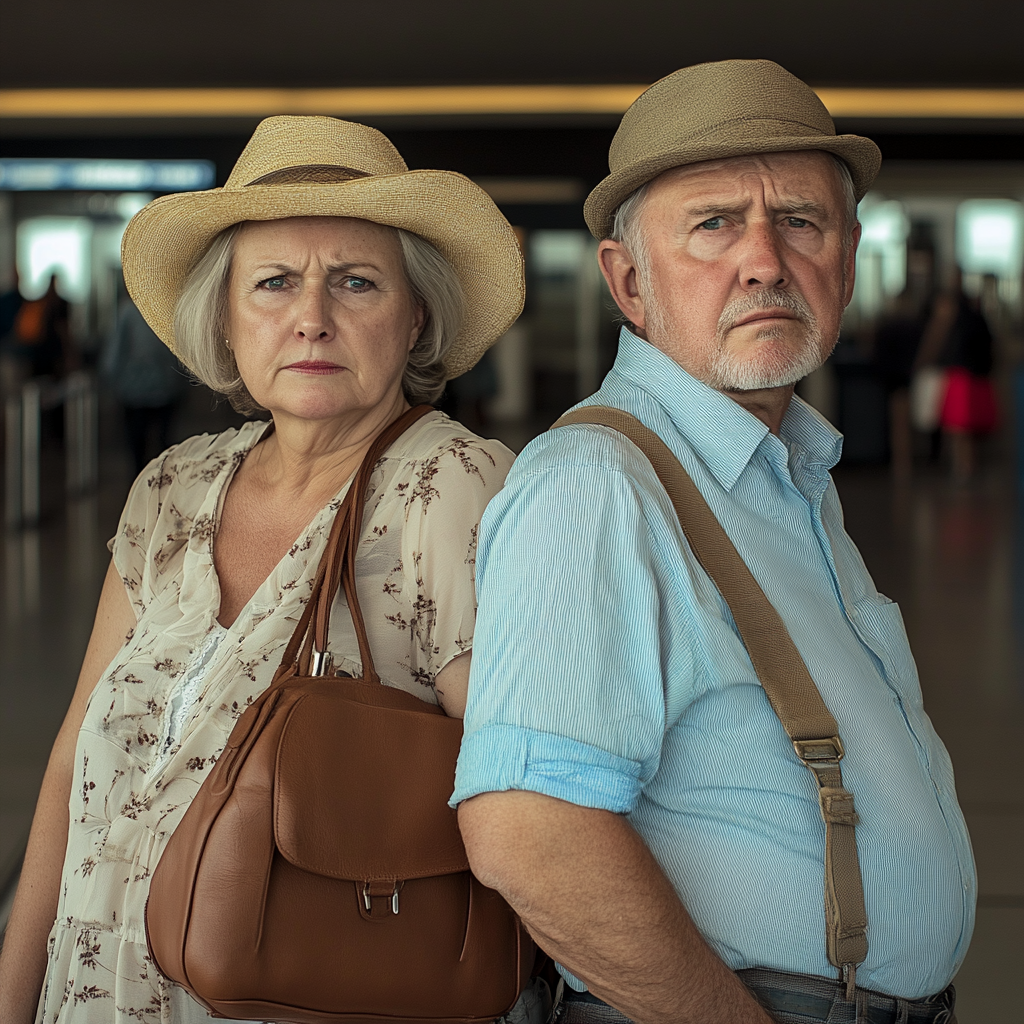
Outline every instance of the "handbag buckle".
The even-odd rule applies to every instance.
[[[372,913],[372,900],[376,894],[370,893],[370,882],[365,882],[362,890],[362,894],[364,906],[368,914]],[[392,914],[397,916],[399,913],[399,882],[396,880],[390,898],[390,905]]]
[[[333,656],[330,651],[326,650],[321,652],[314,649],[312,656],[311,667],[311,676],[321,676],[329,673],[333,664]]]

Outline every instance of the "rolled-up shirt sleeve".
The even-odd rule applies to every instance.
[[[476,582],[479,605],[465,731],[452,805],[483,792],[525,789],[586,806],[627,814],[658,767],[665,726],[663,651],[659,628],[663,597],[652,537],[635,484],[612,460],[561,461],[549,458],[540,470],[513,471],[505,488],[489,505],[481,525]]]

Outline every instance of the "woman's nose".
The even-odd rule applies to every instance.
[[[328,312],[327,298],[322,288],[312,287],[304,290],[300,298],[295,327],[296,337],[306,341],[328,341],[333,335],[333,329]]]

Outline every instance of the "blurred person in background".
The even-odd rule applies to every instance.
[[[3,354],[16,368],[13,374],[18,384],[32,377],[50,376],[55,378],[77,367],[69,326],[69,303],[57,292],[58,276],[54,273],[50,278],[46,292],[39,299],[18,302],[11,328],[2,341]]]
[[[903,291],[894,299],[874,330],[873,345],[874,367],[886,391],[888,401],[890,464],[894,477],[903,481],[911,476],[913,460],[913,429],[911,409],[911,389],[915,365],[934,299],[932,288],[934,256],[929,250],[912,249],[908,252],[907,283]]]
[[[981,307],[981,298],[969,296],[964,290],[962,269],[956,267],[950,288],[936,299],[933,314],[926,328],[918,361],[919,366],[936,365],[945,369],[944,381],[939,408],[939,425],[949,457],[952,476],[957,483],[968,483],[977,471],[977,442],[995,432],[998,425],[998,407],[992,377],[994,359],[992,334]]]
[[[47,767],[0,962],[0,1022],[8,1024],[131,1024],[207,1024],[212,1018],[187,993],[158,974],[147,952],[144,917],[150,874],[245,707],[269,686],[313,583],[337,511],[354,474],[379,433],[415,404],[437,400],[446,381],[468,370],[519,314],[523,298],[522,256],[512,230],[483,189],[452,171],[409,170],[388,139],[372,128],[324,117],[273,117],[260,124],[222,189],[160,197],[137,214],[125,233],[122,255],[128,290],[153,329],[195,375],[245,413],[266,409],[272,419],[175,444],[136,479],[125,506],[79,681]],[[435,409],[414,422],[381,459],[370,481],[355,570],[366,631],[380,680],[462,717],[475,622],[474,557],[479,517],[513,461],[505,446],[476,436]],[[330,623],[331,672],[356,676],[362,671],[355,630],[342,595]]]
[[[171,350],[160,340],[127,294],[122,284],[119,290],[119,308],[116,326],[103,353],[101,370],[110,383],[123,409],[126,437],[132,454],[134,475],[138,475],[150,459],[169,446],[171,421],[187,387],[185,371]]]
[[[24,301],[19,289],[19,277],[16,265],[13,271],[12,287],[0,294],[0,395],[5,395],[16,390],[20,382],[20,372],[13,353],[8,354],[8,348],[13,346],[18,342],[13,333],[18,314]]]
[[[487,429],[489,422],[488,405],[498,393],[498,375],[493,353],[490,349],[472,369],[449,384],[441,408],[475,432]]]

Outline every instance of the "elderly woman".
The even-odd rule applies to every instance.
[[[136,480],[124,510],[80,679],[46,773],[3,954],[0,1013],[3,1023],[207,1021],[205,1010],[156,972],[147,955],[143,918],[149,878],[165,845],[246,706],[268,686],[307,597],[337,508],[374,437],[411,404],[438,399],[446,380],[470,368],[522,309],[521,255],[513,232],[485,193],[451,171],[409,171],[389,140],[373,129],[328,118],[276,117],[261,123],[223,189],[160,198],[141,211],[126,231],[123,262],[130,293],[154,330],[195,374],[243,411],[268,410],[270,417],[218,435],[193,437],[164,452]],[[473,570],[477,524],[487,501],[500,487],[513,457],[500,443],[482,440],[434,411],[417,421],[386,454],[370,483],[356,572],[362,610],[380,679],[462,716],[475,616]],[[332,616],[330,645],[335,669],[359,674],[358,649],[350,617],[342,611]]]

